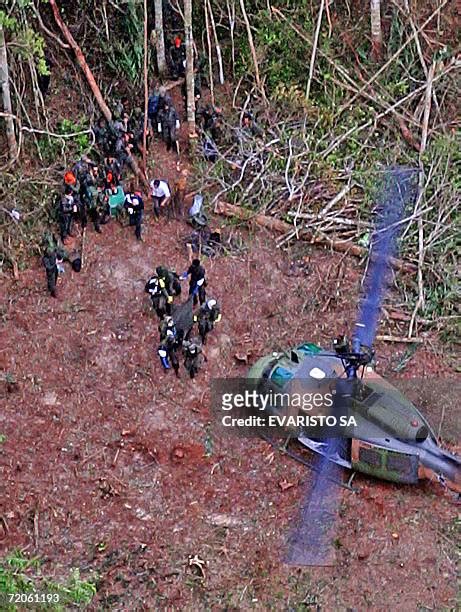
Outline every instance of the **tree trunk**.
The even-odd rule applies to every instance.
[[[371,28],[372,50],[372,56],[377,61],[381,61],[383,54],[383,44],[381,22],[380,5],[382,0],[370,0],[370,10]]]
[[[205,26],[207,37],[208,56],[209,76],[209,85],[211,101],[213,106],[215,105],[214,88],[213,68],[212,61],[212,52],[210,32],[208,13],[208,4],[206,1],[204,5],[205,15]]]
[[[9,82],[9,74],[6,47],[4,31],[3,27],[0,23],[0,83],[2,94],[3,107],[6,114],[12,115],[12,109]],[[9,157],[12,162],[17,158],[17,146],[14,125],[14,120],[12,116],[5,117],[6,127],[6,133],[9,152]]]
[[[111,111],[104,101],[102,94],[86,61],[85,56],[61,17],[59,8],[56,3],[56,0],[49,0],[56,23],[62,32],[66,40],[72,48],[76,56],[77,61],[82,69],[90,87],[103,114],[107,121],[111,121],[112,117]]]
[[[213,33],[219,70],[219,81],[222,86],[225,83],[224,74],[222,56],[221,48],[217,34],[215,19],[213,13],[211,4],[211,0],[207,0],[208,7],[208,11]]]
[[[186,79],[187,101],[187,118],[189,125],[189,130],[190,136],[196,136],[195,113],[195,94],[194,71],[194,55],[193,42],[192,19],[192,0],[184,0],[184,18],[186,45]]]
[[[154,0],[155,19],[156,41],[157,64],[158,66],[159,76],[163,78],[167,72],[167,67],[165,51],[165,46],[163,22],[163,0]]]
[[[251,26],[249,20],[246,10],[244,0],[240,0],[240,5],[241,9],[247,32],[247,35],[253,61],[255,74],[255,78],[258,89],[262,92],[264,99],[266,98],[262,82],[260,77],[258,60],[251,30]]]
[[[147,132],[148,110],[148,98],[149,94],[148,87],[148,21],[147,0],[144,0],[144,67],[143,65],[144,73],[144,110],[143,133],[143,148],[142,152],[143,164],[143,170],[144,174],[147,174]]]
[[[325,5],[325,0],[321,0],[321,3],[318,16],[315,34],[314,36],[313,45],[311,56],[309,74],[306,90],[305,97],[306,101],[310,100],[309,99],[312,80],[314,73],[317,50],[319,38],[322,22]]]
[[[235,43],[234,36],[236,19],[235,16],[236,13],[235,8],[235,0],[232,0],[232,3],[230,5],[229,0],[226,0],[227,4],[227,8],[229,20],[229,24],[231,43],[231,52],[232,70],[232,74],[235,79]]]

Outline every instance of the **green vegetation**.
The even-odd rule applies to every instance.
[[[14,612],[27,606],[10,602],[10,595],[16,593],[35,595],[31,600],[34,610],[52,609],[58,611],[63,611],[72,606],[84,606],[90,603],[96,591],[94,582],[81,580],[78,568],[73,571],[65,583],[57,582],[44,576],[40,572],[40,560],[36,558],[27,558],[20,550],[14,550],[0,561],[0,602],[6,612]],[[50,603],[45,604],[41,596],[46,594],[55,596],[49,599]]]
[[[140,86],[142,80],[143,70],[143,21],[142,4],[133,0],[129,0],[120,6],[123,8],[124,17],[123,21],[115,32],[110,30],[108,39],[102,42],[102,48],[105,53],[107,62],[114,74],[121,78],[127,79],[131,86]]]

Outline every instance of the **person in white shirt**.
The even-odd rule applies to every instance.
[[[167,205],[171,197],[171,193],[168,185],[166,181],[156,179],[150,182],[152,201],[153,199],[153,212],[156,219],[159,219],[160,215],[160,208],[165,208]]]

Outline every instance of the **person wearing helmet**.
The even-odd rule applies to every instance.
[[[180,36],[176,36],[173,43],[169,50],[172,78],[176,79],[185,75],[185,63],[186,57],[185,46],[182,41]]]
[[[130,192],[125,195],[124,207],[127,211],[129,216],[129,226],[135,226],[135,236],[138,241],[142,240],[141,231],[142,220],[144,207],[144,204],[141,193],[132,183]]]
[[[179,360],[177,354],[178,344],[173,332],[171,330],[167,330],[165,337],[159,346],[157,352],[160,358],[163,367],[165,371],[170,369],[170,363],[176,375],[179,379]]]
[[[205,288],[207,284],[205,276],[205,270],[198,259],[194,259],[186,272],[183,276],[184,279],[190,275],[189,288],[189,294],[194,296],[193,304],[197,305],[197,294],[200,304],[204,304],[206,297],[206,292]]]
[[[160,334],[160,342],[163,342],[167,335],[168,330],[173,334],[174,338],[177,338],[177,332],[174,320],[171,315],[165,314],[159,325],[158,329]]]
[[[67,172],[65,176],[65,181],[64,194],[67,199],[69,193],[72,197],[72,211],[71,215],[73,220],[77,220],[80,222],[82,230],[86,229],[87,221],[87,207],[88,199],[81,197],[82,190],[80,183],[72,172]]]
[[[80,188],[80,184],[77,178],[73,172],[69,170],[65,172],[64,177],[64,190],[69,189],[74,197],[75,198],[79,198]]]
[[[156,273],[159,279],[160,285],[165,288],[165,289],[170,296],[179,296],[181,293],[181,287],[179,277],[175,271],[159,265],[156,269]]]
[[[193,339],[189,341],[185,340],[182,344],[184,360],[184,366],[190,377],[192,379],[196,376],[202,364],[202,357],[207,361],[207,358],[203,350],[203,347],[198,339]]]
[[[199,334],[203,345],[206,343],[206,335],[214,329],[214,325],[221,320],[221,315],[220,308],[217,302],[214,298],[209,298],[200,308],[198,314],[194,318],[198,323]]]

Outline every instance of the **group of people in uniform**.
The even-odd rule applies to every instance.
[[[97,233],[101,233],[101,227],[111,219],[111,199],[121,193],[125,210],[138,240],[142,239],[141,232],[143,215],[145,207],[143,195],[135,180],[131,180],[125,190],[122,180],[126,167],[131,165],[131,155],[142,152],[144,116],[139,108],[130,115],[127,110],[128,100],[123,98],[117,105],[111,122],[101,118],[93,129],[98,162],[84,155],[65,173],[57,207],[60,242],[52,232],[46,232],[44,240],[45,253],[42,260],[46,273],[48,290],[51,296],[56,297],[56,285],[59,274],[64,271],[63,262],[67,260],[78,273],[81,267],[81,256],[67,253],[65,246],[73,233],[74,224],[78,223],[83,231],[91,220]],[[160,320],[157,353],[164,370],[172,369],[179,378],[179,359],[182,353],[185,368],[191,378],[195,377],[206,357],[204,349],[208,335],[221,318],[220,308],[216,299],[207,297],[206,292],[207,281],[204,267],[198,259],[193,259],[187,271],[181,276],[162,266],[157,267],[155,273],[146,283],[145,290],[150,296],[153,308]],[[171,98],[164,87],[158,87],[149,98],[148,117],[149,137],[154,137],[156,127],[166,144],[167,150],[173,149],[179,154],[177,139],[179,119]],[[150,182],[150,193],[154,220],[158,220],[164,210],[166,218],[182,216],[188,171],[184,169],[171,190],[167,180],[155,179]],[[218,115],[210,106],[200,116],[207,129],[211,129]],[[177,38],[171,56],[175,60],[176,72],[180,75],[180,60],[183,50],[181,41]],[[181,282],[189,277],[189,297],[182,305],[174,302],[181,294]],[[197,326],[198,336],[191,336]]]
[[[216,299],[206,296],[207,283],[205,270],[199,259],[194,259],[187,270],[180,276],[174,271],[162,266],[157,267],[154,274],[150,277],[145,286],[145,290],[150,296],[153,308],[159,318],[159,341],[157,352],[162,366],[165,371],[173,369],[178,378],[180,365],[179,360],[181,352],[184,360],[184,367],[191,379],[195,377],[204,361],[207,357],[203,347],[206,343],[207,336],[221,319],[220,307]],[[182,294],[181,281],[189,278],[189,296],[186,302],[176,306],[175,301]],[[197,323],[199,338],[191,336]],[[198,306],[196,313],[193,309]]]

